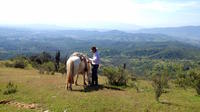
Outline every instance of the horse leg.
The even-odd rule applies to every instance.
[[[65,89],[69,90],[68,89],[68,77],[66,78]]]
[[[65,89],[69,90],[67,89],[69,89],[68,84],[67,82]]]
[[[84,86],[87,85],[85,81],[85,74],[83,74],[83,78]]]
[[[67,91],[69,87],[68,86],[68,80],[65,84],[65,91],[67,88]]]
[[[78,85],[77,81],[78,81],[79,74],[77,74],[76,81],[75,80],[75,85]]]
[[[70,83],[70,86],[69,88],[72,92],[72,83]]]
[[[71,75],[70,80],[71,80],[70,83],[69,89],[72,90],[72,80],[73,80]]]
[[[65,89],[67,89],[68,91],[69,87],[69,83],[72,84],[69,82],[67,80],[66,86],[65,84]]]

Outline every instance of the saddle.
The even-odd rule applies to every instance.
[[[88,65],[86,57],[84,54],[77,52],[76,52],[71,55],[73,56],[78,56],[80,58],[81,62],[84,62],[85,66],[84,70],[85,72],[89,70],[88,69],[87,63]]]
[[[85,72],[89,70],[88,69],[87,64],[88,64],[85,56],[80,56],[80,60],[84,62],[85,66],[84,70]]]

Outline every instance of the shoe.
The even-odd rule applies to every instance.
[[[94,84],[90,84],[92,85],[89,85],[89,87],[94,87]]]

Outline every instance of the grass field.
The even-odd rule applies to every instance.
[[[156,102],[154,98],[154,94],[153,89],[151,86],[151,82],[140,80],[138,81],[139,93],[133,88],[123,88],[120,90],[112,88],[108,88],[105,83],[106,77],[100,77],[100,83],[102,86],[98,89],[90,89],[85,92],[82,86],[73,86],[73,91],[68,91],[64,89],[65,77],[60,74],[50,75],[44,75],[38,74],[38,71],[34,70],[27,70],[10,68],[0,67],[0,100],[11,99],[17,102],[22,102],[27,104],[34,103],[40,105],[40,109],[30,109],[20,108],[14,105],[4,104],[0,104],[0,112],[35,112],[39,111],[49,110],[49,112],[112,112],[200,112],[200,96],[197,96],[196,91],[192,89],[183,90],[182,88],[178,88],[171,84],[169,89],[167,93],[163,94],[160,99],[161,103]],[[14,94],[7,95],[3,95],[3,91],[5,90],[7,85],[10,80],[17,85],[17,89],[18,91]],[[82,85],[82,81],[80,76],[78,83]]]

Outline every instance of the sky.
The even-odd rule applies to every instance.
[[[106,25],[118,24],[135,25],[143,27],[168,27],[194,25],[200,25],[200,0],[0,0],[0,24],[43,24],[56,25],[76,27],[98,27]]]

